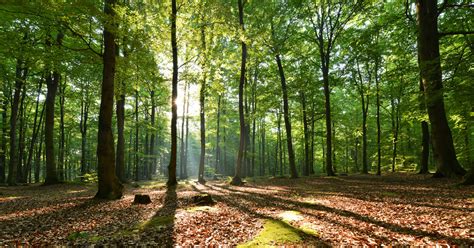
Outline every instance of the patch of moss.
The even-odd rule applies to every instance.
[[[137,230],[142,231],[148,229],[159,229],[163,227],[173,223],[174,219],[174,216],[169,215],[167,216],[155,216],[149,220],[146,221],[138,224],[134,229]]]
[[[390,197],[394,197],[398,196],[398,194],[394,192],[381,192],[382,197],[383,196]]]
[[[301,213],[297,211],[284,211],[278,215],[282,220],[286,222],[297,221],[302,220],[303,218],[301,215]]]
[[[88,239],[90,235],[87,231],[78,231],[80,232],[76,232],[70,233],[67,237],[67,239],[71,241],[74,241],[78,239]]]
[[[303,229],[294,227],[287,223],[279,220],[267,219],[264,224],[263,229],[254,239],[246,243],[236,246],[240,248],[261,247],[268,247],[276,245],[287,244],[291,244],[298,243],[302,241],[309,236],[315,236],[318,234],[316,232],[311,230],[311,232]]]
[[[216,207],[206,206],[194,206],[196,207],[191,207],[184,210],[191,213],[198,212],[208,212],[217,211],[217,209]]]

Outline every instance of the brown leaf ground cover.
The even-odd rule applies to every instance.
[[[0,246],[11,245],[32,245],[36,246],[59,245],[130,245],[171,246],[233,246],[241,244],[248,247],[270,245],[334,246],[357,245],[431,245],[474,246],[474,203],[473,186],[457,188],[454,181],[417,175],[393,174],[379,177],[358,175],[338,177],[311,177],[294,180],[283,178],[259,179],[252,180],[242,187],[231,186],[223,181],[212,181],[202,186],[192,181],[181,182],[176,188],[168,189],[160,182],[146,182],[135,188],[127,184],[125,196],[118,201],[105,201],[92,199],[96,190],[93,185],[82,185],[66,184],[47,186],[0,187]],[[191,197],[201,193],[210,193],[217,203],[211,206],[194,206]],[[153,202],[147,205],[132,205],[134,194],[149,194]]]

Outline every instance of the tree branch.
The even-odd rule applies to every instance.
[[[445,36],[456,35],[470,35],[474,34],[474,31],[450,31],[446,32],[439,32],[438,34],[439,38],[441,38]]]

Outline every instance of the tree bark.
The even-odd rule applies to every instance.
[[[172,85],[172,96],[171,103],[172,107],[171,130],[171,148],[170,159],[168,169],[168,178],[167,185],[172,187],[177,184],[176,176],[177,154],[177,106],[176,101],[178,94],[178,54],[176,32],[176,27],[177,11],[176,0],[172,0],[171,23],[171,42],[173,62]]]
[[[309,136],[309,132],[307,115],[306,104],[306,99],[305,95],[303,91],[301,91],[300,96],[301,94],[302,107],[303,117],[303,121],[304,141],[304,156],[303,175],[305,176],[309,176],[310,172],[310,154],[309,141],[310,143]]]
[[[63,79],[59,86],[60,92],[60,96],[59,94],[60,100],[60,131],[61,131],[59,151],[59,166],[58,171],[59,179],[60,181],[64,181],[66,177],[65,172],[65,136],[64,110],[65,94],[66,87],[65,78]]]
[[[246,66],[247,50],[247,45],[243,39],[241,42],[241,51],[242,49],[241,58],[240,80],[239,85],[239,115],[240,129],[239,146],[235,168],[235,174],[232,180],[231,185],[242,185],[241,173],[243,156],[245,145],[245,121],[244,112],[243,99],[245,79]],[[245,31],[244,20],[244,6],[242,0],[238,0],[239,19],[239,23],[241,31],[243,32]]]
[[[24,81],[26,80],[27,70],[22,60],[17,59],[16,69],[16,73],[13,100],[12,100],[10,116],[10,151],[9,172],[7,180],[9,185],[16,185],[17,175],[18,153],[16,142],[17,127],[18,113],[21,92],[23,88]]]
[[[283,110],[285,126],[287,139],[287,145],[288,153],[291,178],[297,178],[298,176],[295,163],[295,157],[293,148],[292,137],[292,132],[291,125],[288,102],[288,97],[286,81],[282,64],[281,59],[279,54],[275,56],[277,63],[279,72],[283,95]]]
[[[186,111],[188,99],[188,94],[187,96],[188,88],[188,83],[189,82],[185,81],[184,90],[184,102],[182,114],[181,133],[181,139],[180,166],[180,179],[186,179],[184,176],[184,167],[186,166],[185,155],[185,123],[187,119],[187,115]]]
[[[201,64],[202,74],[200,94],[199,101],[200,99],[200,160],[198,174],[198,182],[202,184],[206,182],[204,178],[204,164],[206,152],[206,148],[205,143],[206,143],[205,122],[205,99],[207,90],[206,79],[207,75],[206,70],[206,63],[207,65],[206,56],[206,37],[204,21],[204,14],[202,14],[202,18],[201,35],[201,48],[203,53],[201,56],[202,59]]]
[[[155,128],[154,130],[155,124],[156,114],[155,91],[151,90],[150,94],[151,102],[151,117],[150,115],[152,130],[150,135],[149,152],[150,156],[149,161],[148,176],[147,180],[151,180],[156,170],[155,166],[156,162],[155,153],[156,148],[155,145],[156,141],[155,140]]]
[[[420,72],[423,84],[428,114],[431,125],[431,135],[433,147],[435,163],[437,168],[436,177],[460,177],[466,174],[466,170],[460,165],[456,157],[451,131],[448,124],[444,103],[443,95],[442,72],[441,67],[439,47],[439,36],[437,24],[438,13],[437,8],[437,1],[433,0],[417,0],[416,3],[418,29],[418,50],[420,65]]]
[[[26,173],[26,171],[24,171],[23,161],[25,150],[25,131],[26,133],[25,126],[26,121],[27,123],[26,116],[26,112],[30,112],[29,111],[25,109],[27,108],[25,100],[26,96],[26,86],[24,83],[23,87],[19,110],[19,128],[18,151],[18,156],[19,160],[17,164],[17,182],[24,183],[26,183],[26,179],[25,181],[24,176]]]
[[[126,182],[125,171],[125,138],[124,134],[125,118],[125,97],[124,88],[125,86],[123,81],[120,81],[121,87],[119,88],[120,92],[116,101],[116,107],[117,129],[117,136],[116,159],[116,171],[118,179],[122,182]]]
[[[378,70],[378,58],[376,58],[375,74],[376,90],[376,111],[377,135],[377,175],[381,175],[381,135],[380,114],[380,91],[379,87]]]
[[[38,123],[39,105],[39,101],[41,93],[43,78],[39,81],[38,85],[37,96],[36,100],[35,113],[35,115],[33,125],[33,131],[29,149],[28,154],[28,156],[26,166],[28,172],[30,170],[34,151],[34,146],[35,146],[39,131],[42,124],[42,119],[44,108],[44,104],[43,106],[39,122]]]
[[[140,178],[139,171],[140,173],[139,166],[139,116],[138,107],[139,99],[138,101],[139,96],[138,94],[138,90],[135,90],[135,137],[134,152],[134,156],[135,176],[135,181],[139,181],[141,179]]]
[[[88,93],[87,89],[84,97],[84,89],[82,89],[83,95],[81,101],[81,116],[79,128],[80,128],[81,138],[81,159],[80,161],[81,165],[80,169],[81,173],[81,176],[83,176],[88,172],[87,159],[87,125],[89,110],[89,104],[90,104],[87,97]],[[81,177],[81,181],[85,178]]]
[[[118,199],[122,197],[123,191],[123,187],[116,175],[115,168],[114,140],[112,130],[112,122],[114,99],[114,85],[116,58],[116,52],[115,35],[114,31],[110,30],[106,23],[103,33],[104,44],[103,65],[103,77],[101,91],[101,100],[99,116],[98,139],[97,147],[98,169],[98,192],[94,197],[108,199]],[[112,7],[116,4],[116,0],[105,0],[104,12],[112,21],[116,14]]]
[[[2,132],[2,136],[0,136],[0,143],[1,141],[0,148],[0,184],[1,184],[5,183],[6,179],[6,165],[7,167],[6,160],[6,145],[7,143],[5,138],[7,134],[7,115],[8,101],[9,97],[7,95],[8,90],[7,92],[5,85],[2,90],[4,90],[2,96],[3,97],[2,104],[2,129],[1,127]]]
[[[220,123],[221,105],[221,94],[218,95],[217,112],[217,117],[216,138],[216,150],[215,169],[216,173],[222,173],[220,162]]]

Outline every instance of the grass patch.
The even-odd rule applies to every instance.
[[[307,231],[308,227],[303,229],[294,227],[287,223],[279,220],[267,219],[263,226],[263,230],[252,240],[246,243],[236,246],[240,248],[261,247],[268,247],[276,245],[287,244],[291,244],[298,243],[302,241],[311,236],[317,236],[317,232],[313,231]]]

